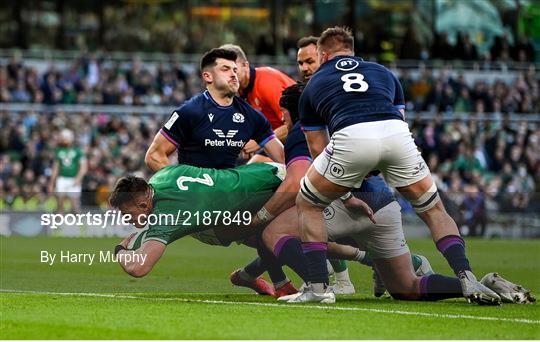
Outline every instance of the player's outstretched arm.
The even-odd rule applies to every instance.
[[[142,277],[148,274],[163,254],[165,250],[166,246],[164,243],[152,240],[144,242],[138,250],[120,250],[117,255],[119,263],[126,273],[127,273],[134,277]]]
[[[304,130],[305,135],[312,158],[314,159],[320,154],[321,154],[329,142],[329,138],[328,133],[326,129],[322,129],[320,130]]]
[[[269,215],[266,216],[268,221],[295,205],[296,197],[300,189],[300,182],[302,178],[306,173],[312,163],[308,160],[296,160],[287,167],[287,173],[285,178],[272,197],[267,201],[263,207]],[[264,216],[256,215],[252,224],[256,226],[264,222]]]
[[[155,136],[151,144],[146,153],[145,158],[145,163],[149,169],[151,169],[154,173],[165,167],[171,164],[168,156],[176,150],[176,146],[168,140],[159,132]]]
[[[273,139],[269,141],[264,145],[264,150],[272,160],[278,163],[284,164],[285,160],[284,148],[283,145],[279,139]]]

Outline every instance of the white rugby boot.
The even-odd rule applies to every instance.
[[[537,300],[530,292],[530,291],[524,288],[520,285],[515,284],[503,278],[497,273],[488,273],[481,279],[480,283],[484,285],[490,289],[498,294],[501,298],[503,302],[508,303],[528,304],[533,303]]]
[[[458,273],[458,277],[461,283],[463,295],[470,303],[472,302],[477,303],[480,305],[500,305],[501,299],[499,295],[484,285],[478,282],[472,271],[464,270]]]
[[[314,302],[324,304],[332,304],[336,302],[336,298],[330,287],[327,287],[324,293],[319,293],[315,292],[313,288],[313,284],[309,284],[300,295],[294,298],[288,300],[287,303],[301,303]]]

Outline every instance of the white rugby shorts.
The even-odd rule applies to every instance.
[[[341,238],[353,238],[361,250],[369,251],[373,259],[384,259],[396,257],[409,252],[409,248],[406,242],[402,226],[401,213],[401,209],[396,200],[377,211],[374,216],[377,223],[373,224],[367,217],[363,216],[356,219],[352,219],[341,200],[335,200],[331,205],[324,209],[323,213],[329,241],[334,241]]]
[[[371,171],[380,170],[389,185],[395,187],[403,187],[414,183],[431,174],[416,145],[406,122],[399,120],[380,121],[360,123],[346,127],[334,133],[324,151],[315,160],[313,164],[318,172],[331,182],[345,187],[356,188],[360,186],[365,176]]]

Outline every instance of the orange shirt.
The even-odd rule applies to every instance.
[[[242,95],[252,107],[262,112],[269,121],[273,130],[283,125],[282,116],[279,103],[280,98],[283,90],[296,82],[284,73],[276,69],[269,67],[260,67],[255,69],[250,67],[250,81],[247,88],[243,91]]]

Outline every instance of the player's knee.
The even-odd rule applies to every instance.
[[[433,182],[431,187],[423,194],[416,199],[410,200],[412,206],[417,213],[422,213],[427,211],[431,209],[437,205],[441,200],[436,186],[434,182]]]
[[[301,188],[296,201],[297,206],[300,208],[308,206],[314,206],[320,208],[324,208],[328,206],[332,201],[329,199],[316,189],[316,188],[311,182],[308,177],[303,177],[301,181]]]

